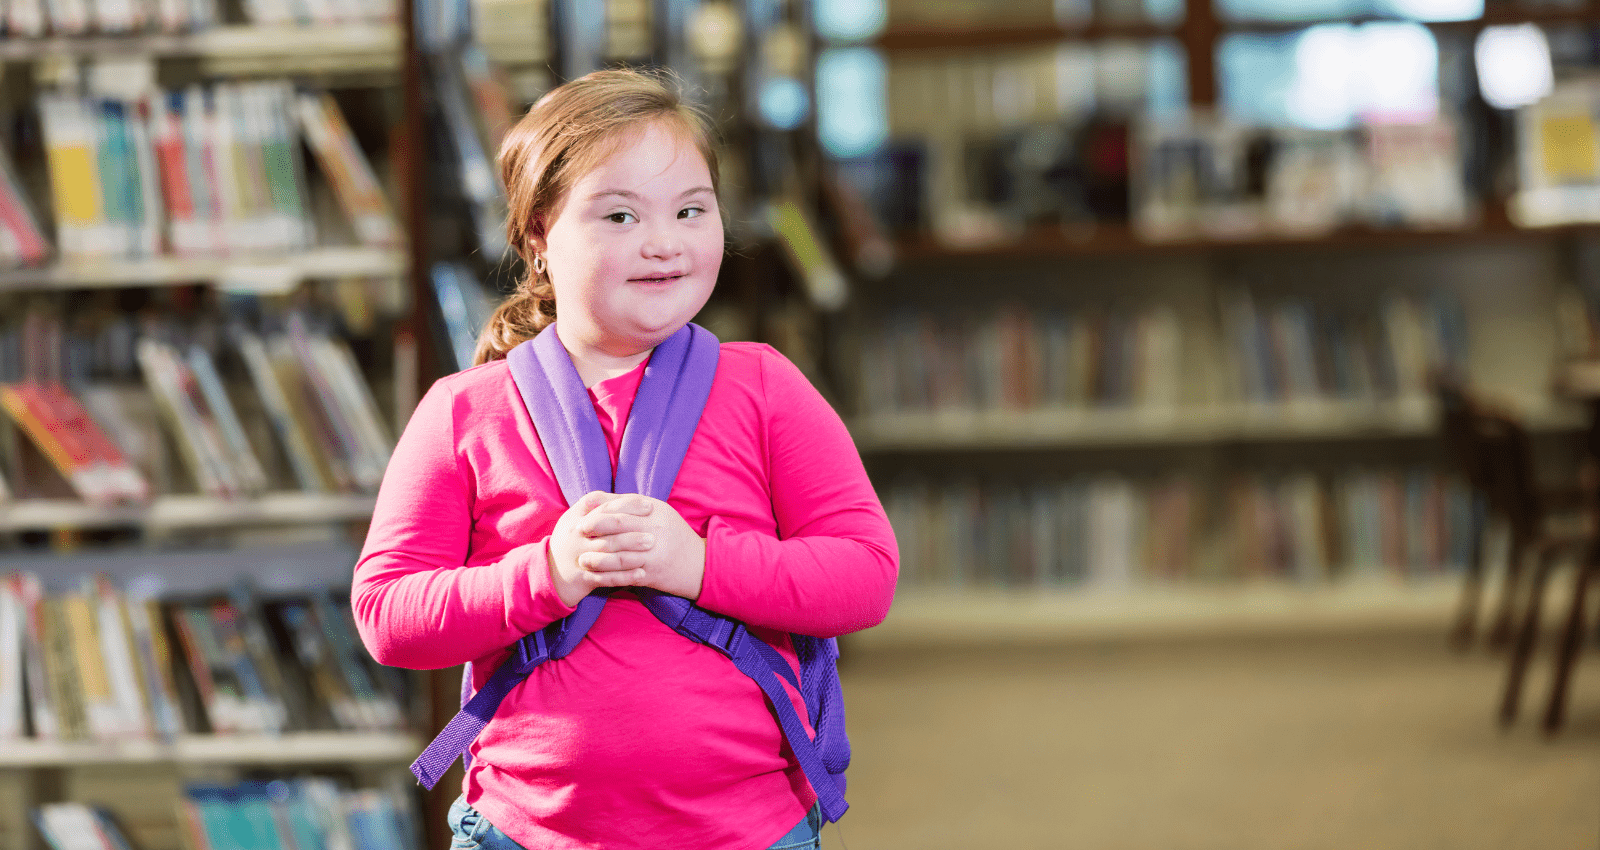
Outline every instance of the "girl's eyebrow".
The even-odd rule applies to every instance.
[[[597,192],[588,197],[590,201],[598,200],[610,196],[616,196],[635,201],[641,199],[638,194],[627,190],[615,189],[610,189]],[[708,186],[700,186],[686,190],[680,194],[679,199],[698,194],[714,194],[714,190]]]

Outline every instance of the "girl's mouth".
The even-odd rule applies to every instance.
[[[631,279],[635,282],[649,284],[661,284],[673,282],[678,280],[686,275],[681,274],[676,275],[653,275]]]

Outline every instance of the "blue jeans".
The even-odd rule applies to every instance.
[[[492,825],[486,817],[467,804],[463,795],[454,802],[447,815],[447,821],[452,831],[451,850],[526,850]],[[768,850],[820,850],[820,832],[822,821],[819,807],[814,806],[805,818],[771,846]]]

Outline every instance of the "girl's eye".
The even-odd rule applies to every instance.
[[[605,216],[610,221],[617,224],[626,224],[636,220],[632,213],[624,212],[617,212]]]
[[[678,217],[682,219],[694,218],[704,214],[705,210],[699,207],[689,207],[679,211]]]

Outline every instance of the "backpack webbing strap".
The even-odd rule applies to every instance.
[[[849,807],[843,796],[842,777],[829,772],[817,742],[811,738],[775,672],[780,669],[789,677],[794,676],[788,664],[779,657],[775,665],[768,656],[777,654],[765,642],[751,634],[741,622],[705,611],[684,598],[639,588],[637,593],[647,609],[660,620],[684,636],[715,649],[730,659],[736,667],[760,687],[773,709],[781,730],[809,783],[817,795],[822,814],[828,822],[837,822]]]

